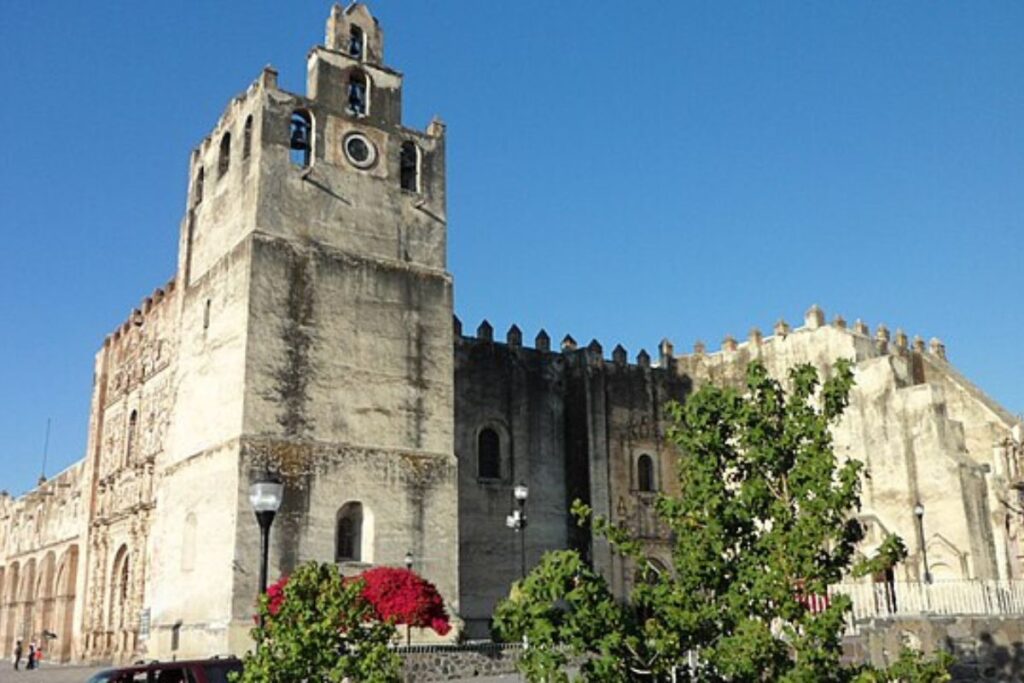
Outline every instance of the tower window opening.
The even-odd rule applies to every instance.
[[[131,464],[137,436],[138,418],[138,412],[134,409],[130,415],[128,422],[125,452],[125,465]]]
[[[420,151],[417,145],[411,141],[406,141],[402,143],[400,157],[400,185],[402,189],[414,192],[420,192]]]
[[[194,201],[194,205],[197,205],[201,203],[203,199],[205,172],[204,168],[201,166],[198,170],[196,176],[193,193]]]
[[[477,453],[478,463],[478,479],[501,479],[500,437],[493,428],[484,428],[478,435]]]
[[[356,59],[362,59],[364,55],[365,41],[364,31],[358,26],[354,25],[350,27],[350,33],[348,49],[349,55]]]
[[[211,300],[207,299],[205,302],[203,316],[203,329],[206,330],[208,329],[210,324],[211,308]]]
[[[368,113],[369,107],[369,80],[366,74],[355,68],[350,74],[348,88],[348,107],[351,112],[358,116],[364,116]]]
[[[304,110],[296,110],[292,115],[290,123],[290,159],[293,164],[303,167],[310,167],[312,159],[312,119],[310,113]]]
[[[223,177],[228,171],[230,163],[231,136],[230,132],[225,132],[221,139],[219,151],[218,164],[218,178]]]
[[[637,461],[637,489],[642,492],[651,492],[655,490],[654,473],[653,459],[649,455],[645,454],[639,457]]]
[[[246,119],[244,126],[243,143],[243,149],[242,156],[243,160],[247,160],[250,156],[251,152],[253,118],[250,114]]]
[[[358,502],[349,502],[342,506],[337,515],[336,530],[336,543],[335,562],[360,562],[362,555],[361,551],[363,516],[362,504]]]

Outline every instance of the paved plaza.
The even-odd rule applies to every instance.
[[[91,675],[107,667],[80,667],[48,666],[44,664],[42,668],[32,671],[14,671],[11,667],[11,663],[7,660],[0,669],[0,683],[85,683]],[[511,683],[523,680],[518,674],[492,677],[479,677],[467,679],[456,679],[454,683]]]
[[[84,683],[91,676],[105,667],[50,666],[44,662],[41,668],[29,671],[24,670],[14,671],[9,660],[5,662],[0,670],[0,683],[20,683],[24,682],[45,683]]]

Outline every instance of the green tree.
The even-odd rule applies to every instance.
[[[864,533],[854,514],[859,509],[861,462],[837,459],[830,430],[846,408],[853,378],[849,361],[839,360],[824,383],[811,365],[798,366],[789,373],[789,393],[757,362],[748,367],[744,391],[705,385],[684,403],[669,406],[673,424],[667,438],[678,447],[678,495],[659,495],[654,510],[671,531],[673,572],[660,572],[627,530],[597,516],[577,501],[573,512],[637,565],[638,579],[626,605],[616,603],[602,578],[587,569],[574,551],[551,552],[495,613],[496,634],[509,640],[528,640],[522,666],[530,680],[568,680],[561,671],[568,655],[586,655],[582,676],[595,681],[666,680],[674,668],[686,679],[707,681],[864,682],[891,680],[945,681],[945,659],[929,664],[909,655],[891,673],[841,665],[841,638],[851,601],[844,595],[828,596],[828,588],[854,569],[854,552]],[[906,557],[902,542],[892,536],[860,571],[883,569]]]
[[[375,619],[375,608],[364,596],[362,579],[343,579],[335,565],[314,562],[300,566],[288,579],[260,598],[258,609],[264,623],[251,631],[258,648],[244,657],[244,672],[235,679],[236,683],[294,683],[298,681],[328,681],[336,683],[346,680],[363,683],[392,683],[400,680],[401,659],[388,645],[396,634],[394,624]]]

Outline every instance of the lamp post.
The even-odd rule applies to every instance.
[[[520,552],[521,578],[525,578],[526,570],[525,547],[525,530],[527,526],[526,505],[529,492],[528,487],[524,484],[520,483],[514,487],[513,494],[513,507],[510,514],[506,517],[506,525],[518,534],[520,539]]]
[[[406,552],[404,559],[404,563],[407,570],[411,572],[413,567],[414,557],[411,550]],[[411,645],[411,626],[408,622],[406,625],[407,647]]]
[[[275,516],[281,505],[284,487],[283,483],[265,474],[262,478],[251,484],[249,491],[249,498],[260,527],[261,539],[260,571],[259,578],[259,595],[266,593],[267,585],[269,545],[269,532]],[[261,613],[259,620],[261,628],[263,625],[263,617]]]
[[[918,501],[915,505],[913,511],[917,521],[917,528],[919,539],[919,546],[921,550],[924,569],[924,581],[928,584],[932,584],[932,580],[927,557],[926,544],[923,524],[924,506]]]

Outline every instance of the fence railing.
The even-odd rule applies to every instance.
[[[886,617],[940,615],[947,616],[970,615],[999,616],[1024,616],[1024,580],[947,580],[930,583],[912,582],[841,584],[832,587],[829,593],[850,595],[853,605],[853,620]]]

